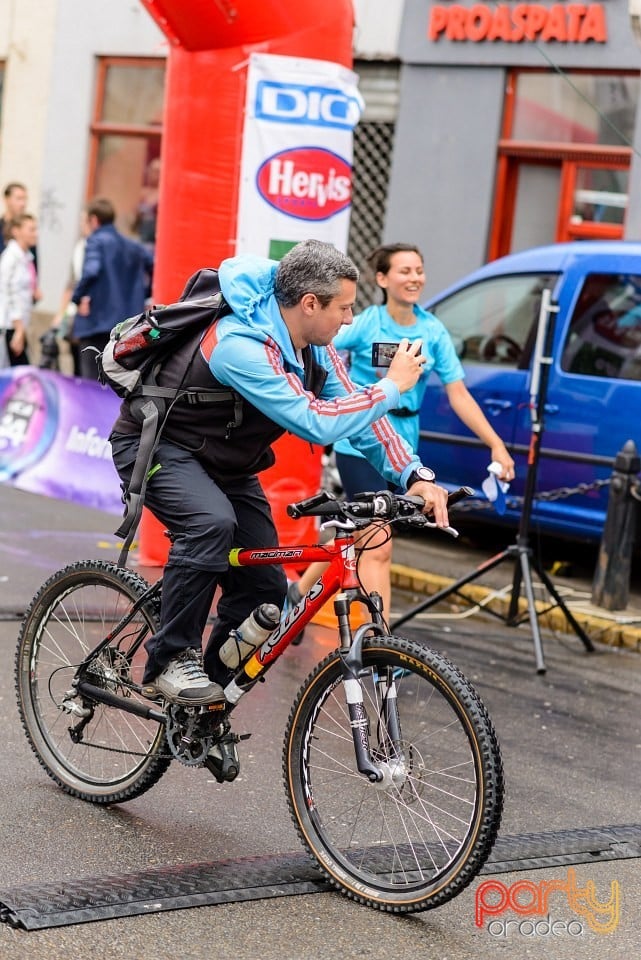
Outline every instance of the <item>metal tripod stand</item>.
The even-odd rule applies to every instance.
[[[499,617],[509,626],[519,626],[525,618],[519,614],[519,601],[522,585],[525,594],[534,647],[537,673],[543,674],[546,670],[532,580],[532,568],[555,602],[549,609],[559,608],[588,653],[594,650],[592,642],[569,609],[550,578],[538,562],[529,544],[529,528],[536,485],[544,420],[544,415],[554,330],[553,319],[559,308],[551,303],[551,292],[546,288],[542,294],[530,389],[530,407],[532,423],[528,463],[522,510],[516,542],[480,565],[476,569],[430,597],[395,621],[390,628],[394,630],[418,614],[451,595],[459,593],[461,588],[508,560],[514,562],[514,571],[511,596],[507,614]]]

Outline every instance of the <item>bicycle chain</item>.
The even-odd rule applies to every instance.
[[[95,744],[89,741],[81,740],[83,746],[129,756],[148,757],[149,752],[140,752],[109,747],[101,744]],[[118,685],[134,692],[140,694],[140,690],[139,686],[123,678],[118,679]],[[173,753],[167,754],[154,754],[155,758],[160,759],[174,759]]]
[[[135,756],[143,758],[151,756],[148,752],[140,752],[129,750],[125,750],[92,743],[83,739],[81,742],[83,747],[88,747],[109,752],[131,756]],[[174,754],[158,754],[154,754],[154,759],[174,759]]]
[[[83,746],[124,755],[144,758],[149,756],[149,753],[110,747],[102,744],[95,744],[84,739],[81,741]],[[136,693],[140,693],[140,687],[122,678],[119,681],[119,685],[124,688],[134,691]],[[154,759],[177,759],[175,755],[170,752],[169,754],[159,753],[154,755]]]

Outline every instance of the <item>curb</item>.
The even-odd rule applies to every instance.
[[[641,654],[641,613],[636,616],[587,610],[584,602],[576,606],[567,602],[572,614],[591,640],[613,647],[623,648]],[[391,578],[392,587],[409,592],[430,596],[452,585],[456,580],[441,575],[423,572],[408,566],[392,563]],[[510,599],[505,597],[503,591],[470,583],[463,587],[461,592],[464,598],[469,598],[472,605],[478,605],[502,616],[507,615]],[[540,624],[551,630],[572,634],[572,628],[562,611],[557,608],[549,609],[549,602],[534,601],[540,617]],[[454,601],[444,601],[451,609],[458,610],[465,609],[464,604]],[[519,601],[519,611],[527,613],[527,602],[522,597]]]

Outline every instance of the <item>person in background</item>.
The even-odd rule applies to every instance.
[[[425,283],[424,258],[418,247],[411,244],[397,243],[380,246],[369,255],[368,261],[382,294],[383,304],[370,306],[357,316],[352,324],[341,329],[332,343],[334,347],[349,354],[350,377],[358,387],[386,375],[386,368],[372,366],[372,343],[397,343],[404,338],[422,340],[425,361],[420,377],[413,388],[404,393],[401,404],[388,412],[388,419],[415,454],[419,449],[419,413],[430,373],[435,372],[441,380],[452,408],[467,427],[488,446],[490,460],[501,464],[500,479],[509,482],[514,478],[514,462],[503,443],[464,384],[464,371],[447,330],[437,318],[419,306]],[[367,591],[377,590],[383,600],[383,610],[389,615],[391,600],[391,572],[392,550],[391,529],[387,527],[370,528],[361,535],[362,550],[358,572]],[[337,466],[346,497],[351,500],[360,491],[387,489],[388,483],[354,447],[349,439],[341,439],[334,446]],[[311,564],[299,581],[289,584],[288,605],[295,605],[324,571],[325,564]]]
[[[27,348],[27,334],[34,304],[40,296],[32,250],[37,241],[37,227],[35,218],[31,214],[22,213],[7,222],[5,226],[5,235],[6,245],[0,257],[0,327],[4,332],[9,362],[11,366],[25,365],[29,363]]]
[[[86,207],[88,236],[86,240],[82,272],[70,298],[77,307],[74,323],[74,336],[78,341],[80,353],[80,374],[83,378],[97,380],[98,370],[95,360],[95,351],[102,351],[108,342],[111,329],[120,321],[143,311],[153,267],[153,254],[147,247],[120,234],[114,226],[115,212],[112,202],[105,198],[95,198]]]
[[[86,211],[82,212],[80,223],[80,236],[73,248],[67,284],[62,294],[59,308],[53,318],[50,330],[41,337],[41,343],[46,338],[62,338],[68,342],[73,366],[73,375],[80,377],[80,352],[78,340],[74,332],[74,321],[77,308],[70,298],[82,275],[86,242],[86,238],[90,230]]]
[[[12,182],[7,184],[3,191],[4,207],[3,215],[0,219],[0,252],[1,254],[8,242],[5,236],[5,232],[10,221],[26,212],[27,202],[28,197],[26,188],[23,184],[16,182]]]
[[[161,162],[159,157],[149,161],[145,175],[145,182],[142,188],[139,202],[136,211],[136,215],[133,226],[133,231],[137,233],[141,242],[153,248],[156,240],[156,232]]]

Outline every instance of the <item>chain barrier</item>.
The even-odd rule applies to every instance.
[[[597,479],[589,483],[585,482],[580,483],[573,487],[566,486],[547,491],[536,492],[533,496],[534,500],[550,502],[568,498],[575,495],[584,495],[592,491],[597,491],[609,485],[611,481],[611,477],[604,479]],[[336,469],[334,460],[331,455],[324,455],[323,460],[323,471],[321,487],[331,491],[340,496],[342,492],[340,477]],[[485,499],[475,498],[470,498],[456,504],[453,509],[459,513],[483,510],[494,509],[493,503]],[[506,507],[515,510],[524,503],[524,497],[506,496]],[[641,479],[636,484],[631,486],[631,495],[641,502]]]
[[[534,500],[551,502],[567,498],[578,494],[583,495],[591,491],[600,489],[610,484],[611,478],[596,480],[590,483],[581,483],[573,487],[561,487],[553,490],[536,492],[533,496]],[[471,498],[457,504],[453,509],[458,512],[476,511],[494,508],[493,502],[485,500]],[[510,509],[515,510],[524,503],[524,497],[506,496],[506,506]],[[641,482],[633,493],[634,498],[641,500]]]

